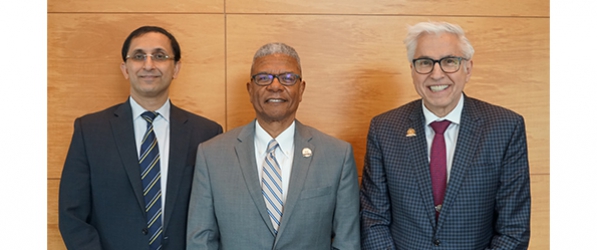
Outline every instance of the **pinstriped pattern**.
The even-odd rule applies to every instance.
[[[156,250],[161,249],[162,228],[161,185],[160,158],[157,139],[153,130],[153,121],[157,115],[157,113],[148,111],[142,114],[142,118],[148,122],[147,129],[141,144],[141,153],[139,161],[141,169],[141,178],[143,186],[143,192],[145,203],[145,209],[147,216],[147,223],[148,231],[150,236],[149,241],[150,250]]]
[[[276,140],[271,140],[268,144],[267,154],[264,162],[262,178],[262,191],[271,221],[274,228],[274,232],[277,234],[283,212],[283,206],[282,195],[283,191],[281,185],[282,185],[281,170],[279,165],[275,157],[275,149],[279,146]]]

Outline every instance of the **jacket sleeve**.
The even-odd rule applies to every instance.
[[[352,148],[349,144],[346,150],[340,178],[339,186],[336,197],[336,204],[334,212],[333,224],[334,240],[332,244],[332,249],[360,249],[359,210],[359,196],[358,177]]]
[[[187,250],[207,250],[211,249],[215,250],[220,249],[220,240],[219,229],[215,215],[212,191],[211,190],[211,183],[208,171],[208,165],[204,155],[203,146],[200,144],[198,149],[189,205],[189,210],[187,228]]]
[[[394,245],[392,236],[389,228],[392,220],[390,202],[387,185],[387,179],[383,164],[382,153],[377,140],[374,121],[372,121],[370,127],[367,138],[367,146],[360,193],[360,202],[361,208],[360,212],[362,249],[396,249]]]
[[[522,117],[519,117],[501,164],[502,170],[499,188],[497,192],[495,212],[497,216],[494,231],[495,232],[490,245],[488,249],[527,249],[529,244],[530,234],[530,208],[531,204],[529,168],[527,150],[527,145],[524,121]]]
[[[80,249],[101,250],[100,237],[95,227],[89,223],[91,215],[91,206],[92,202],[91,197],[90,169],[84,142],[85,139],[81,125],[81,121],[79,117],[74,124],[74,131],[71,142],[62,173],[59,190],[59,229],[67,249]]]

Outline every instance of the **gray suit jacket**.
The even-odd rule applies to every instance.
[[[311,249],[360,249],[358,178],[351,144],[322,133],[297,121],[294,139],[295,151],[287,197],[284,208],[284,212],[277,237],[273,234],[273,229],[262,194],[257,170],[254,147],[255,120],[248,125],[234,129],[200,145],[197,154],[196,167],[189,208],[188,235],[187,249]],[[312,156],[304,157],[301,151],[305,148],[312,149]]]

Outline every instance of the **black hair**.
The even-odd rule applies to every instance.
[[[180,60],[181,56],[180,46],[174,36],[163,28],[155,26],[143,26],[130,33],[124,42],[122,49],[122,57],[123,61],[126,61],[126,58],[132,39],[138,37],[147,33],[154,32],[160,33],[168,37],[174,54],[174,61],[177,62]]]

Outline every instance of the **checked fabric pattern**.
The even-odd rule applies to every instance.
[[[150,249],[153,250],[161,249],[162,230],[162,213],[161,190],[160,156],[157,139],[153,129],[153,120],[158,114],[154,112],[147,111],[142,114],[142,118],[148,122],[147,130],[142,140],[139,162],[141,169],[141,177],[147,217],[147,222],[148,234],[150,235],[149,242]]]
[[[283,192],[282,187],[281,169],[275,157],[275,150],[279,145],[273,138],[268,144],[266,156],[262,170],[262,191],[271,221],[273,225],[275,234],[277,234],[283,212],[283,205],[282,196]]]
[[[430,125],[435,132],[434,138],[432,142],[430,156],[430,170],[432,182],[432,186],[434,201],[436,212],[436,217],[439,215],[444,198],[446,188],[447,172],[447,167],[446,148],[444,134],[445,131],[451,122],[447,120],[432,122]]]

